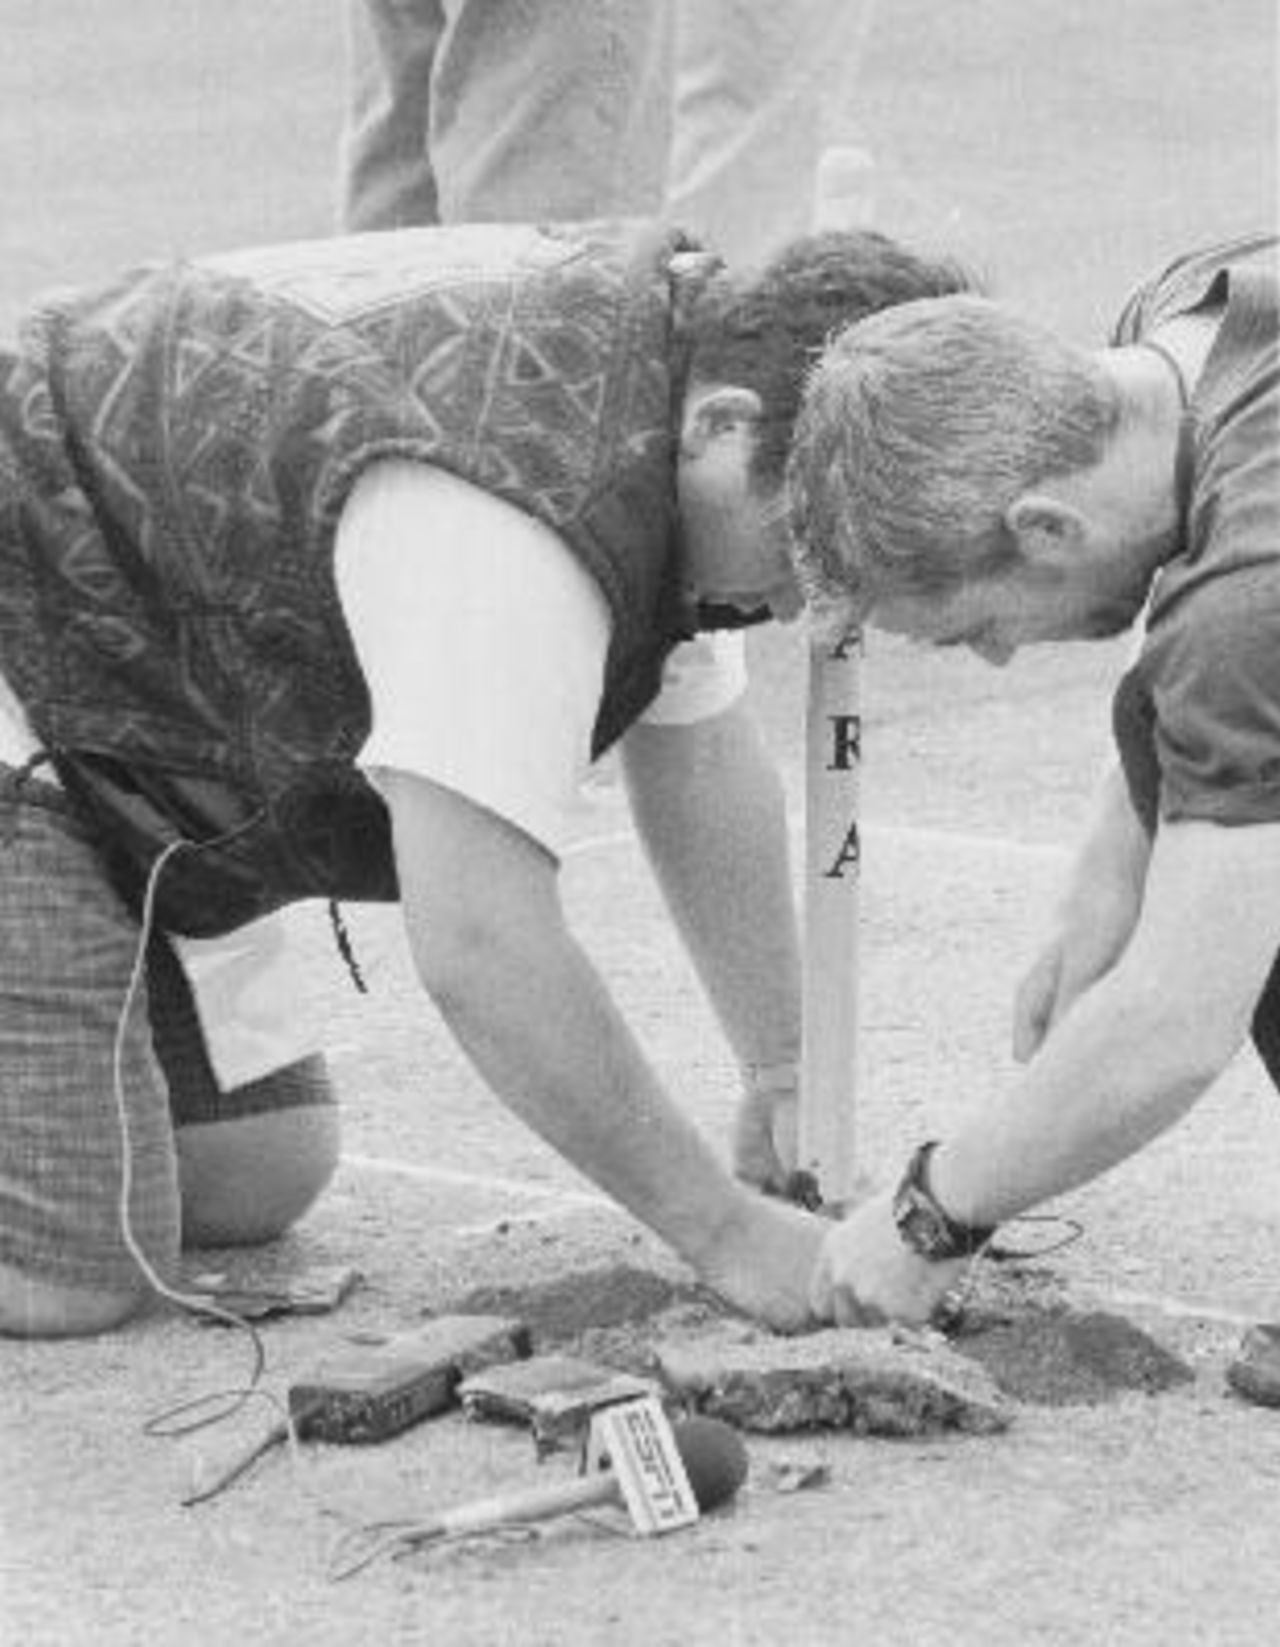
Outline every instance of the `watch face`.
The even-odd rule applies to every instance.
[[[894,1214],[899,1233],[906,1244],[922,1257],[933,1260],[957,1256],[951,1233],[936,1207],[910,1187],[905,1187],[895,1200]]]

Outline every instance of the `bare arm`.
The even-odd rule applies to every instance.
[[[1142,911],[1131,941],[1116,966],[1066,1014],[1018,1088],[988,1118],[971,1124],[940,1154],[935,1181],[940,1197],[953,1196],[957,1216],[1004,1217],[1088,1180],[1137,1150],[1181,1117],[1226,1065],[1246,1037],[1253,1011],[1280,944],[1280,824],[1231,829],[1193,821],[1161,827],[1152,854]]]
[[[1133,809],[1123,772],[1116,766],[1101,786],[1091,825],[1075,861],[1047,941],[1019,988],[1014,1015],[1013,1048],[1015,1057],[1024,1062],[1033,1057],[1052,1028],[1080,994],[1097,982],[1116,962],[1133,933],[1141,906],[1152,842]]]
[[[1280,824],[1229,829],[1199,822],[1162,826],[1153,848],[1139,921],[1121,959],[1063,1015],[1025,1075],[1003,1101],[978,1113],[935,1152],[930,1181],[941,1203],[956,1220],[977,1225],[996,1223],[1098,1176],[1136,1151],[1183,1116],[1226,1065],[1244,1039],[1280,942]],[[954,1280],[954,1265],[928,1265],[907,1252],[891,1231],[883,1198],[836,1231],[824,1259],[827,1302],[852,1314],[854,1297],[888,1314],[919,1318]]]
[[[418,777],[386,773],[381,781],[392,815],[397,865],[411,948],[419,976],[462,1046],[493,1091],[539,1135],[670,1244],[732,1302],[780,1328],[800,1327],[808,1317],[808,1284],[823,1232],[820,1223],[759,1200],[734,1184],[702,1137],[671,1103],[562,916],[555,860],[523,833],[455,793]]]
[[[766,753],[756,723],[740,702],[716,717],[687,726],[635,726],[623,744],[624,771],[637,828],[673,918],[741,1068],[781,1072],[768,1082],[774,1090],[753,1096],[749,1073],[735,1137],[735,1167],[748,1180],[778,1188],[794,1165],[796,1090],[782,1085],[782,1072],[798,1065],[801,1020],[799,939],[790,873],[785,800],[779,775]]]

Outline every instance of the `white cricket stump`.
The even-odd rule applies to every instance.
[[[859,1199],[866,1182],[857,1167],[855,1127],[858,1025],[858,935],[860,852],[858,810],[861,745],[860,683],[861,637],[854,633],[837,642],[817,640],[810,642],[805,737],[803,1029],[796,1196],[837,1211]],[[862,146],[838,144],[827,148],[820,157],[815,179],[814,228],[868,228],[875,215],[873,156]]]
[[[861,753],[860,636],[853,634],[836,643],[815,641],[810,646],[805,742],[803,1037],[799,1117],[798,1165],[814,1182],[825,1206],[840,1207],[859,1198],[855,1127],[858,1025],[858,912],[860,857],[858,798]]]

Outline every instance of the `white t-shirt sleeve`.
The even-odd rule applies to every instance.
[[[607,605],[595,582],[551,529],[528,514],[441,469],[399,459],[375,463],[360,477],[343,512],[337,533],[336,572],[340,599],[372,701],[372,726],[358,762],[376,785],[379,768],[416,774],[450,789],[512,823],[559,857],[567,840],[578,787],[589,765],[591,737],[599,708],[611,627]]]

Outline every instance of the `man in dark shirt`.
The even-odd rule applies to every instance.
[[[1018,994],[1014,1044],[1028,1068],[1008,1098],[976,1113],[947,1140],[917,1149],[896,1193],[869,1201],[828,1238],[823,1285],[839,1319],[927,1318],[998,1223],[1088,1180],[1132,1154],[1181,1117],[1220,1073],[1251,1029],[1274,1078],[1280,1079],[1280,987],[1268,983],[1280,946],[1280,373],[1275,242],[1258,236],[1180,259],[1127,303],[1108,351],[1080,351],[1002,307],[965,296],[928,301],[852,326],[829,352],[811,384],[791,468],[794,514],[811,595],[850,617],[935,645],[963,645],[997,665],[1026,645],[1115,634],[1146,612],[1144,641],[1115,698],[1119,770],[1109,779],[1049,941]]]

